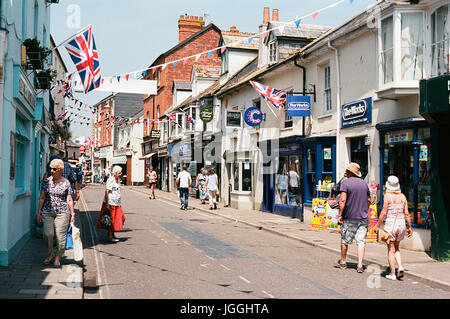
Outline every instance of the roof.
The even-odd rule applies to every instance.
[[[220,73],[221,69],[220,67],[215,67],[198,65],[194,65],[193,68],[195,71],[198,77],[211,78],[216,78],[220,77]]]
[[[298,38],[313,39],[317,38],[326,32],[333,28],[329,26],[316,25],[301,23],[297,29],[295,24],[283,22],[275,21],[271,21],[268,26],[268,29],[275,29],[270,32],[277,37],[291,37]],[[285,24],[284,28],[277,28]]]
[[[213,23],[209,23],[207,26],[183,41],[179,43],[167,51],[163,53],[159,56],[154,61],[149,67],[153,67],[157,61],[164,57],[168,56],[182,47],[187,44],[191,42],[203,34],[212,29],[221,34],[221,30],[215,25]]]
[[[192,90],[192,86],[190,81],[174,81],[173,84],[173,89],[182,90]]]
[[[221,45],[225,45],[229,48],[247,49],[258,50],[259,46],[259,37],[253,38],[250,44],[247,39],[255,35],[254,33],[240,32],[235,27],[231,27],[229,31],[222,31],[221,41]]]

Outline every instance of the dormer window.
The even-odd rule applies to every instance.
[[[430,18],[431,30],[431,76],[440,75],[449,72],[449,34],[448,11],[448,4],[439,8],[432,13]]]
[[[269,51],[269,63],[277,63],[277,55],[278,57],[277,50],[277,43],[276,41],[273,41],[269,42],[269,47],[268,45]]]

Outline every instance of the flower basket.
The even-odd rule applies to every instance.
[[[36,39],[26,39],[23,44],[25,46],[26,54],[26,65],[27,69],[37,70],[41,70],[45,67],[43,62],[50,53],[50,50],[40,46],[40,42]]]

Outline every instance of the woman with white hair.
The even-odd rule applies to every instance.
[[[115,237],[115,231],[119,231],[123,229],[123,225],[125,220],[125,216],[121,207],[121,193],[120,176],[122,173],[122,168],[119,166],[114,166],[112,170],[112,176],[109,177],[106,183],[105,195],[100,214],[97,225],[97,229],[108,229],[108,236],[110,242],[117,242],[120,240]],[[108,212],[112,220],[111,226],[107,228],[101,224],[102,216]]]
[[[408,209],[408,202],[406,196],[401,193],[399,179],[395,176],[389,176],[386,185],[386,192],[384,196],[383,208],[378,221],[373,230],[377,232],[385,218],[384,232],[390,237],[386,239],[388,254],[388,260],[391,273],[385,277],[391,280],[396,280],[402,278],[404,274],[399,247],[400,241],[404,239],[406,233],[409,238],[412,234],[410,215]],[[398,265],[398,274],[396,277],[395,268],[396,262]],[[404,224],[406,219],[407,226]]]
[[[48,249],[48,255],[42,264],[49,265],[54,256],[54,266],[58,268],[61,267],[60,260],[65,251],[67,232],[69,222],[74,223],[74,213],[72,193],[72,188],[70,182],[62,176],[64,168],[64,162],[60,159],[55,159],[50,162],[49,168],[51,176],[43,180],[42,185],[42,189],[39,201],[38,212],[36,218],[39,223],[43,220],[44,240]],[[56,234],[57,253],[55,257],[53,250],[53,239]]]

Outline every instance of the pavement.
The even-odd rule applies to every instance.
[[[46,251],[42,239],[35,236],[28,240],[24,247],[8,267],[0,267],[0,299],[83,299],[83,286],[90,286],[86,281],[88,271],[84,267],[87,261],[75,262],[73,258],[73,250],[67,250],[62,260],[62,268],[41,265],[46,256]],[[323,249],[336,253],[336,258],[340,257],[340,235],[336,231],[322,230],[315,230],[297,219],[259,211],[249,210],[238,210],[218,204],[217,210],[209,210],[209,204],[202,205],[198,199],[190,197],[189,202],[190,208],[218,216],[254,227],[260,230],[296,240]],[[427,252],[412,251],[403,249],[401,253],[405,271],[405,277],[424,283],[432,287],[450,291],[450,262],[440,262],[430,257]],[[369,242],[366,247],[364,265],[378,265],[383,272],[389,267],[387,261],[387,251],[384,244],[376,242]],[[171,202],[180,202],[176,194],[163,191],[155,190],[156,199]],[[87,239],[83,234],[80,211],[76,209],[76,226],[81,230],[83,242]],[[352,245],[349,249],[348,260],[357,260],[356,245]],[[149,188],[145,186],[132,186],[127,188],[136,191],[149,194]],[[84,249],[85,259],[91,255]],[[95,287],[96,279],[92,278],[88,280],[93,282]]]
[[[217,210],[209,210],[209,203],[202,205],[199,199],[189,197],[189,204],[190,208],[218,216],[254,227],[258,229],[289,238],[323,249],[336,253],[336,261],[340,256],[340,234],[333,230],[318,230],[312,229],[311,225],[305,224],[298,219],[260,211],[252,210],[239,210],[224,206],[218,202]],[[426,252],[414,251],[402,249],[401,254],[403,265],[405,269],[405,277],[424,283],[432,287],[450,291],[450,262],[441,262],[434,259]],[[369,265],[378,265],[383,272],[389,267],[387,259],[387,250],[385,244],[377,242],[368,242],[366,246],[366,252],[363,262],[366,267]],[[163,191],[155,190],[155,195],[157,199],[165,200],[179,203],[179,197],[174,193],[170,193]],[[357,250],[355,243],[348,250],[347,259],[357,261]],[[149,188],[145,186],[133,186],[127,188],[137,191],[149,194]]]
[[[8,267],[0,267],[0,299],[83,299],[83,263],[74,261],[73,250],[67,250],[61,260],[61,268],[56,268],[51,264],[45,267],[42,263],[47,255],[47,250],[39,233],[36,233],[29,239],[21,250]],[[79,227],[80,212],[76,208],[75,225]]]

